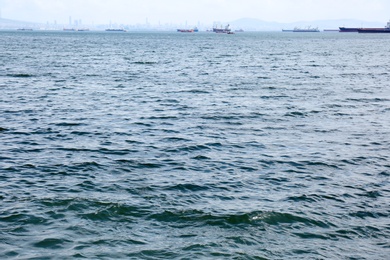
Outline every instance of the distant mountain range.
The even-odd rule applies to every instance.
[[[326,29],[337,29],[341,26],[350,27],[384,27],[387,21],[379,22],[370,22],[366,21],[349,19],[329,20],[304,21],[300,21],[291,23],[286,23],[270,22],[257,19],[249,18],[242,18],[242,19],[231,21],[230,24],[233,29],[242,29],[246,31],[279,31],[283,29],[292,29],[296,27],[304,28],[311,27],[317,27],[321,30]]]
[[[34,24],[35,23],[26,22],[22,21],[18,21],[9,19],[0,18],[0,28],[10,29],[26,26],[30,26]]]
[[[24,24],[29,23],[27,24],[31,24],[33,23],[22,21],[20,21],[8,19],[0,18],[0,24],[8,24],[12,25],[17,24]]]

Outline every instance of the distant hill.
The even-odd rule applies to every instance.
[[[28,22],[22,21],[13,20],[9,19],[0,18],[0,28],[5,28],[9,29],[21,27],[26,26],[31,26],[35,24],[35,23]]]
[[[8,19],[0,18],[0,24],[26,24],[30,23],[31,24],[30,22],[20,21]]]
[[[230,24],[233,29],[242,29],[248,31],[279,31],[283,29],[292,29],[295,27],[299,27],[303,28],[311,26],[312,27],[317,27],[321,30],[326,29],[337,29],[341,26],[350,27],[384,27],[387,21],[383,22],[370,22],[366,21],[349,19],[329,20],[304,21],[300,21],[291,23],[286,23],[270,22],[257,19],[249,18],[244,18],[233,21],[231,21]]]

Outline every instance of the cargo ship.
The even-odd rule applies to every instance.
[[[362,28],[358,29],[358,33],[390,33],[390,20],[384,28]]]
[[[107,29],[104,31],[111,32],[128,32],[124,29]]]
[[[339,32],[358,32],[358,28],[359,30],[360,28],[344,27],[339,27]]]
[[[225,28],[217,28],[216,25],[213,29],[213,32],[218,33],[230,33],[231,31],[229,23]]]
[[[177,29],[177,32],[190,33],[195,32],[199,32],[198,28],[196,27],[193,29]]]
[[[309,26],[310,27],[303,29],[295,27],[297,28],[294,28],[293,32],[319,32],[321,31],[317,28],[312,28]]]
[[[195,31],[192,29],[177,29],[177,32],[187,33],[191,33]]]

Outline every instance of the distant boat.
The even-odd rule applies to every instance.
[[[299,27],[294,28],[293,32],[319,32],[321,31],[317,28],[311,28],[310,25],[308,28],[304,28],[303,29],[301,28],[297,28]]]
[[[20,31],[33,31],[33,29],[29,28],[20,28],[16,30]]]
[[[82,28],[84,29],[79,29],[76,31],[91,31],[87,28]]]
[[[107,29],[104,31],[111,32],[128,32],[124,29]]]
[[[76,29],[72,28],[63,28],[63,31],[76,31]]]
[[[282,32],[294,32],[294,30],[284,29],[282,29]]]
[[[177,29],[177,32],[187,33],[191,33],[194,32],[194,29]]]
[[[358,29],[358,33],[390,33],[390,20],[384,28],[362,28]]]
[[[242,29],[237,29],[239,30],[235,30],[235,32],[244,32],[244,30]]]
[[[230,26],[229,24],[224,28],[223,29],[221,25],[221,28],[217,28],[216,25],[213,29],[213,32],[218,33],[227,33],[231,32]]]

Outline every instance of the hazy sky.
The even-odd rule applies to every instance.
[[[147,17],[150,24],[180,23],[197,24],[199,20],[204,24],[216,21],[224,22],[231,21],[241,18],[255,18],[267,21],[286,22],[305,21],[327,19],[356,19],[368,21],[376,21],[386,23],[390,18],[390,0],[0,0],[1,17],[10,19],[45,23],[57,21],[57,23],[67,24],[70,16],[74,19],[81,19],[84,24],[106,24],[110,22],[128,24],[145,23]]]

